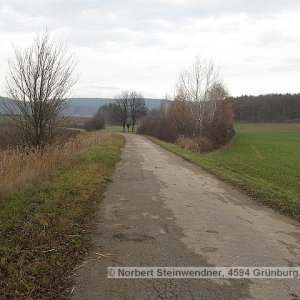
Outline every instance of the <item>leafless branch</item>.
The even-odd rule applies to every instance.
[[[55,138],[58,128],[62,127],[62,113],[66,106],[66,99],[71,89],[78,79],[74,74],[74,69],[76,64],[73,55],[69,55],[66,46],[62,43],[60,43],[51,38],[48,32],[41,36],[37,36],[30,48],[23,50],[15,49],[15,54],[13,59],[9,61],[9,70],[6,82],[7,95],[11,101],[5,103],[4,110],[9,116],[18,130],[19,138],[21,144],[39,147],[43,147],[47,143],[51,142]]]
[[[197,133],[201,133],[203,123],[205,118],[213,119],[216,107],[216,100],[224,100],[223,94],[225,94],[226,90],[219,78],[219,72],[213,61],[209,60],[203,60],[198,55],[190,68],[182,70],[177,86],[177,98],[181,100],[185,100],[189,102],[192,115],[197,125]]]

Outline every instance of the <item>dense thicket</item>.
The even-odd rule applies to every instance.
[[[139,129],[139,133],[150,135],[169,142],[175,142],[183,148],[195,151],[208,151],[216,149],[228,142],[234,136],[233,122],[234,124],[233,102],[229,98],[229,94],[227,89],[219,75],[218,68],[212,60],[204,60],[197,56],[192,64],[187,68],[182,70],[179,75],[179,79],[176,86],[176,92],[173,101],[165,104],[158,110],[152,111],[142,122]]]
[[[97,111],[90,120],[86,123],[85,128],[86,129],[89,131],[94,131],[102,129],[106,128],[105,127],[105,119],[103,114],[99,111]]]
[[[163,104],[160,109],[152,110],[142,121],[137,132],[144,134],[149,135],[168,142],[176,143],[182,147],[190,150],[199,151],[208,151],[216,149],[228,142],[234,135],[233,125],[234,121],[234,117],[232,103],[232,99],[225,99],[217,102],[213,118],[207,114],[203,121],[203,127],[200,135],[197,130],[197,125],[194,121],[189,102],[184,100],[176,100]]]
[[[106,123],[119,125],[119,122],[114,118],[116,109],[116,105],[113,103],[110,103],[102,105],[98,108],[98,112],[102,114],[104,118],[105,122]]]
[[[268,95],[252,96],[243,96],[235,98],[234,101],[235,121],[263,122],[279,122],[279,121],[283,122],[300,121],[300,94],[266,94]]]

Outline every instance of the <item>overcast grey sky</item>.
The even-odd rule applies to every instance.
[[[12,55],[13,45],[24,47],[29,45],[36,33],[46,28],[60,38],[66,41],[71,49],[77,56],[80,79],[74,89],[72,96],[85,97],[111,97],[123,89],[135,89],[149,97],[164,97],[167,92],[171,92],[177,79],[179,70],[190,64],[197,54],[204,58],[214,59],[219,66],[222,75],[232,95],[269,93],[274,92],[300,92],[300,0],[154,0],[150,1],[136,0],[111,1],[102,0],[0,0],[0,95],[4,95],[4,77],[7,70],[7,59]]]

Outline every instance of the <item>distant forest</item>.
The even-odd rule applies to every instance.
[[[234,98],[235,121],[261,122],[300,122],[300,94],[266,94],[268,95],[250,96],[243,96]]]

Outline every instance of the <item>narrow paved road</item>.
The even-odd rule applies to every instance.
[[[96,253],[113,254],[115,259],[125,266],[300,266],[300,228],[298,223],[256,203],[229,186],[219,181],[196,166],[162,149],[141,136],[128,134],[121,162],[117,166],[113,179],[109,185],[99,211],[97,231],[94,236],[94,247],[93,252],[86,262],[79,267],[75,275],[76,282],[73,299],[251,299],[297,299],[300,295],[300,280],[236,280],[180,279],[174,280],[106,279],[106,268],[115,264],[108,258],[94,260]]]

